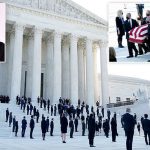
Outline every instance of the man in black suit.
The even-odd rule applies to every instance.
[[[123,13],[122,10],[118,10],[116,20],[115,19],[116,23],[117,32],[118,40],[118,47],[120,48],[124,48],[124,46],[122,44],[122,38],[125,34],[124,25]]]
[[[6,61],[5,60],[5,44],[2,42],[0,42],[0,62]]]
[[[144,120],[142,122],[143,132],[144,130],[145,141],[146,145],[150,145],[150,120],[148,118],[148,114],[144,114]],[[149,140],[148,142],[147,137],[147,135]]]
[[[125,29],[127,42],[129,54],[130,55],[126,57],[128,58],[133,57],[133,51],[132,50],[136,51],[135,52],[135,57],[137,57],[138,53],[138,51],[134,43],[130,42],[129,41],[129,31],[138,26],[138,25],[137,21],[131,18],[131,14],[129,13],[127,13],[126,18],[128,19],[126,20],[124,26],[125,24]]]
[[[131,111],[129,107],[128,109],[127,107],[126,112],[123,116],[122,119],[123,126],[125,131],[126,138],[127,136],[126,142],[126,146],[127,150],[132,150],[132,146],[134,131],[135,124],[135,120],[133,116],[133,115],[130,114]]]

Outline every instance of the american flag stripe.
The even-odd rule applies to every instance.
[[[144,25],[141,26],[137,27],[136,27],[129,31],[129,41],[135,43],[141,44],[144,43],[145,37],[146,39],[146,35],[148,32],[148,24]]]

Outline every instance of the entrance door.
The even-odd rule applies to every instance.
[[[26,95],[26,88],[27,76],[27,71],[25,71],[25,75],[24,86],[24,98]]]
[[[43,97],[43,93],[44,81],[44,73],[41,73],[41,90],[40,97]]]

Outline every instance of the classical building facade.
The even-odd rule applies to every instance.
[[[0,65],[0,94],[9,95],[12,101],[16,99],[16,95],[31,97],[34,102],[39,96],[49,99],[54,103],[58,102],[60,97],[69,98],[75,105],[79,99],[86,101],[88,104],[93,105],[94,101],[98,100],[97,94],[98,88],[96,76],[97,76],[97,68],[95,67],[97,63],[97,52],[100,48],[100,61],[99,61],[101,68],[101,93],[103,106],[108,102],[108,84],[107,61],[106,53],[107,43],[107,22],[83,8],[70,0],[1,0],[1,2],[6,2],[7,15],[6,34],[6,63]]]
[[[116,103],[120,101],[137,100],[140,102],[150,101],[150,81],[145,80],[131,77],[116,76],[112,75],[110,76],[109,77],[109,103]]]

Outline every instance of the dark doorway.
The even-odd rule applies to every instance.
[[[24,98],[26,95],[26,87],[27,75],[27,71],[25,71],[25,75],[24,88]]]
[[[41,73],[41,90],[40,97],[43,97],[43,93],[44,81],[44,73]]]

